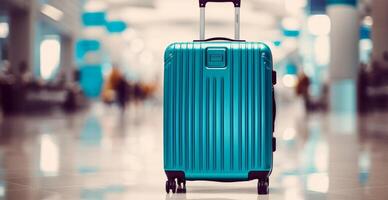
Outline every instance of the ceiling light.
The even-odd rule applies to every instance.
[[[42,13],[47,16],[56,21],[60,21],[63,17],[64,14],[63,11],[62,11],[55,7],[48,4],[44,4],[41,9],[41,13]]]

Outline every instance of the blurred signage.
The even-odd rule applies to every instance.
[[[310,14],[322,14],[326,12],[326,5],[327,1],[330,1],[328,0],[310,0],[309,3],[310,3],[308,9],[310,10],[308,10]]]
[[[118,20],[116,21],[111,21],[106,23],[106,27],[108,31],[108,32],[113,33],[120,33],[125,31],[127,27],[127,24],[125,22]]]
[[[86,12],[82,14],[82,18],[83,24],[86,27],[93,27],[98,26],[105,27],[109,33],[120,33],[126,30],[127,26],[127,24],[123,21],[119,20],[107,21],[106,16],[106,12]]]
[[[356,5],[357,1],[358,0],[326,0],[328,5],[335,4],[339,4],[352,5]]]
[[[95,98],[99,97],[102,90],[103,83],[103,79],[102,66],[100,65],[86,65],[81,67],[80,68],[80,84],[83,91],[86,96],[90,98]]]
[[[277,40],[275,41],[273,41],[273,45],[277,47],[281,46],[282,42],[283,41]]]
[[[282,32],[283,30],[283,35],[287,37],[299,37],[300,33],[300,32],[299,30],[295,30],[283,29]]]
[[[83,59],[84,63],[87,64],[100,64],[102,61],[102,52],[93,51],[86,53],[86,54]]]
[[[298,19],[294,17],[284,17],[281,22],[281,29],[283,33],[284,36],[289,37],[297,37],[300,35],[301,23],[300,19]]]
[[[106,12],[87,12],[82,14],[82,21],[85,27],[86,26],[105,26],[106,22]]]
[[[289,61],[286,65],[286,74],[296,75],[298,73],[298,69],[296,65],[294,63],[290,62]]]
[[[309,3],[309,13],[314,14],[321,14],[326,12],[326,7],[327,5],[340,4],[345,5],[349,5],[353,6],[357,4],[357,0],[310,0]]]
[[[101,48],[101,44],[100,41],[96,40],[79,40],[76,45],[76,56],[77,60],[79,59],[83,59],[86,54],[91,51],[97,51]]]

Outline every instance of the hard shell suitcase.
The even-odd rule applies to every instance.
[[[275,112],[275,104],[273,94],[273,86],[276,82],[276,75],[273,70],[271,50],[265,44],[257,42],[246,42],[239,39],[239,14],[240,0],[229,0],[234,3],[236,11],[236,23],[235,40],[224,38],[215,38],[204,40],[204,11],[207,1],[218,2],[223,2],[228,0],[200,0],[201,14],[201,39],[193,42],[186,42],[174,43],[168,46],[165,52],[164,85],[164,169],[167,175],[166,192],[186,192],[186,180],[237,181],[245,181],[258,179],[258,194],[267,194],[276,143],[273,133]]]

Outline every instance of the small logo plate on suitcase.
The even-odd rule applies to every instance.
[[[206,49],[206,67],[209,68],[225,68],[227,64],[226,54],[227,50],[226,48],[222,47],[210,47]]]

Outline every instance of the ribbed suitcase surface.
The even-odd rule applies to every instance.
[[[249,171],[272,171],[272,57],[269,48],[262,43],[252,42],[190,42],[188,43],[174,43],[168,47],[165,54],[164,87],[164,166],[166,171],[184,171],[187,180],[247,180]]]

